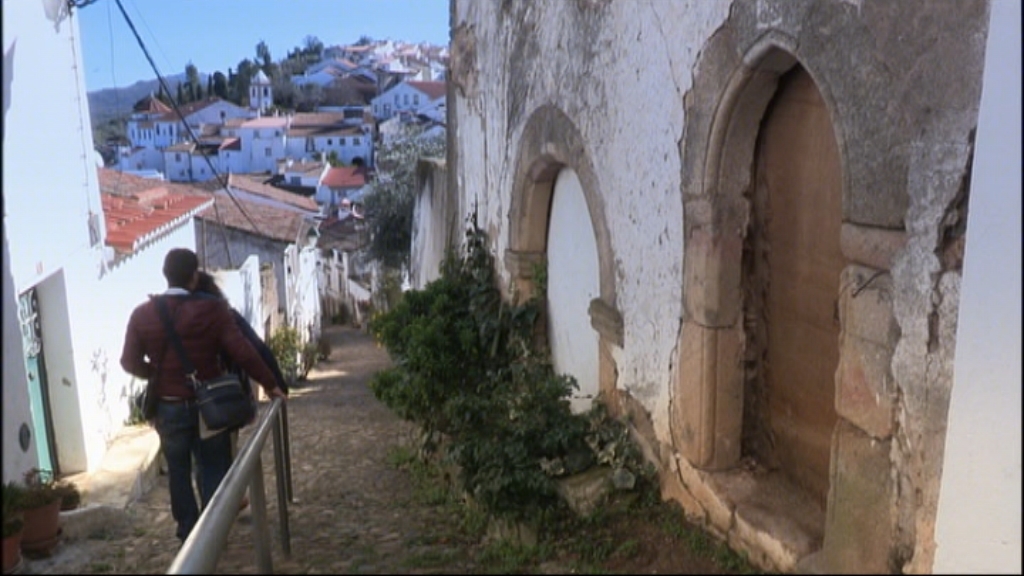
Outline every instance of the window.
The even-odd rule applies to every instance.
[[[345,146],[346,144],[346,138],[340,138],[339,141],[339,145],[341,146]]]
[[[263,89],[263,95],[264,97],[268,97],[269,95],[269,88],[265,87]]]
[[[394,99],[394,103],[397,107],[400,104],[399,95],[397,94],[395,94]]]
[[[180,153],[175,153],[175,160],[176,162],[180,162],[181,160]]]
[[[419,94],[414,94],[413,97],[413,104],[417,106],[419,105]]]
[[[408,106],[409,102],[409,96],[410,95],[406,94],[404,96],[404,105]]]
[[[327,145],[330,146],[333,144],[333,140],[329,138],[328,140],[327,138]]]
[[[222,122],[225,120],[226,116],[226,112],[222,110],[219,114]]]
[[[260,138],[260,135],[259,130],[255,130],[254,133],[254,138]]]
[[[353,138],[353,146],[359,146],[360,144],[360,138],[356,137],[357,138]]]
[[[266,148],[265,151],[265,155],[266,157],[270,157],[272,156],[272,152],[271,148]]]
[[[291,184],[296,185],[300,185],[301,183],[301,178],[298,176],[293,176],[289,179],[291,180]]]
[[[275,130],[274,135],[277,137],[281,136],[281,131],[279,130]]]

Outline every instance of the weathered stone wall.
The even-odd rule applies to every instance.
[[[453,0],[449,106],[451,181],[465,211],[476,204],[508,283],[522,284],[526,263],[542,258],[551,185],[561,167],[571,167],[580,178],[598,245],[601,293],[592,306],[592,324],[601,334],[601,386],[620,413],[643,414],[649,455],[662,467],[664,491],[765,564],[788,571],[805,553],[822,546],[821,562],[831,570],[927,572],[931,569],[935,512],[952,371],[963,237],[989,5],[986,1],[746,0],[731,2],[611,2],[606,0],[473,2]],[[831,484],[822,536],[778,552],[751,527],[710,471],[730,471],[740,464],[745,346],[740,260],[750,219],[751,170],[760,123],[780,75],[796,64],[809,71],[830,113],[840,158],[843,200],[840,245],[848,264],[841,279],[857,286],[836,296],[842,320],[836,381],[837,424],[832,440]]]

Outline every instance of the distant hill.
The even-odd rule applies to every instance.
[[[124,117],[130,113],[134,104],[138,101],[151,93],[156,94],[159,89],[159,82],[156,78],[148,81],[140,81],[126,87],[104,89],[87,93],[90,109],[90,113],[93,126],[98,126],[113,118]],[[179,74],[165,77],[165,82],[173,95],[177,84],[185,82],[186,76],[183,72]],[[201,84],[205,89],[208,74],[200,73]]]

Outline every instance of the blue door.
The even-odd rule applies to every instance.
[[[55,448],[52,418],[49,399],[43,348],[38,296],[34,288],[19,296],[19,314],[25,357],[32,422],[40,469],[57,475],[59,470]]]

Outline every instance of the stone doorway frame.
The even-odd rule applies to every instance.
[[[704,479],[704,488],[682,482],[710,498],[703,506],[736,498],[720,480],[741,463],[746,334],[744,319],[742,259],[747,226],[752,215],[749,192],[760,125],[782,75],[798,63],[811,76],[828,109],[839,155],[842,210],[840,246],[847,263],[836,299],[840,314],[839,364],[836,381],[836,411],[839,418],[832,435],[828,495],[822,534],[805,533],[803,543],[775,560],[787,570],[806,553],[803,564],[831,570],[882,572],[900,563],[894,557],[895,516],[890,451],[894,402],[886,374],[898,334],[892,310],[892,282],[886,273],[904,234],[853,224],[875,208],[863,179],[863,164],[876,153],[862,142],[849,143],[844,135],[845,121],[858,121],[840,116],[830,83],[819,77],[816,54],[800,56],[797,39],[773,28],[744,43],[741,31],[726,25],[708,40],[695,67],[693,88],[685,97],[686,131],[680,143],[684,226],[683,322],[678,341],[679,359],[669,407],[671,441],[678,454]],[[734,503],[728,516],[718,516],[717,528],[729,532],[731,523],[743,521],[748,536],[739,538],[757,551],[758,531],[774,532],[770,526],[755,526],[731,515],[739,512]],[[834,69],[819,72],[836,81]]]
[[[589,310],[591,324],[599,336],[599,394],[607,400],[616,399],[617,368],[612,354],[613,346],[621,348],[624,342],[622,317],[616,306],[616,290],[613,253],[600,186],[581,134],[566,114],[554,106],[544,105],[533,112],[520,135],[509,213],[509,240],[504,260],[517,294],[527,299],[535,289],[533,275],[534,264],[546,263],[547,237],[554,183],[560,171],[566,168],[574,170],[579,178],[593,229],[598,256],[599,280],[599,297],[590,301]],[[619,407],[613,400],[610,407],[614,411]]]
[[[755,150],[761,123],[782,75],[799,63],[792,50],[793,40],[774,32],[757,41],[730,73],[717,103],[703,108],[714,111],[711,117],[695,119],[696,131],[689,126],[683,141],[684,262],[683,277],[684,319],[679,342],[679,376],[672,404],[673,443],[693,466],[710,471],[729,469],[740,461],[743,418],[745,328],[743,320],[743,293],[742,254],[752,207],[748,198],[751,191]],[[829,106],[831,102],[815,78],[815,83]],[[839,128],[833,118],[833,130],[840,143]],[[707,134],[704,142],[697,141],[697,134]],[[846,201],[845,181],[841,194]],[[844,164],[840,146],[840,166]]]

